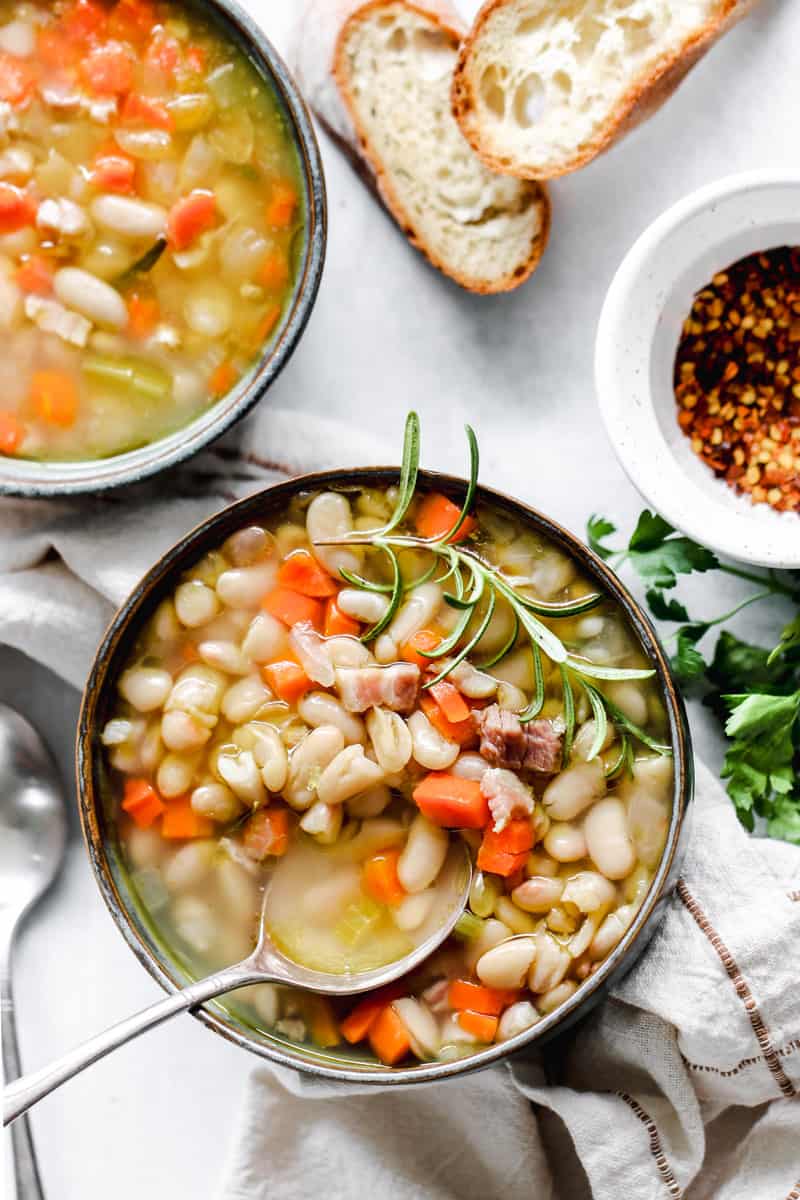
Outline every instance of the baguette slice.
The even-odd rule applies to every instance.
[[[464,30],[454,9],[440,0],[310,0],[298,25],[294,58],[300,86],[321,122],[351,157],[412,243],[439,269],[470,291],[486,294],[511,290],[528,278],[537,265],[548,237],[550,203],[542,185],[492,173],[481,164],[459,131],[449,106],[452,74]]]
[[[466,137],[487,166],[523,178],[550,178],[570,173],[586,164],[659,107],[721,34],[753,7],[755,0],[582,0],[487,0],[461,48],[452,91],[453,111]]]

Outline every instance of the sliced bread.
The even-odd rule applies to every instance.
[[[461,48],[453,83],[452,108],[466,137],[487,166],[523,178],[552,178],[575,170],[583,166],[660,106],[719,36],[754,5],[752,0],[578,0],[487,0]]]
[[[485,294],[510,290],[528,278],[539,262],[549,232],[549,200],[542,185],[492,173],[473,153],[456,124],[449,104],[452,75],[464,30],[454,9],[438,0],[310,0],[298,25],[294,56],[299,85],[324,126],[351,155],[410,241],[438,268],[469,290]]]

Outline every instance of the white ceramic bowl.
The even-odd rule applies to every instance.
[[[800,568],[800,513],[777,513],[767,504],[754,505],[747,496],[738,495],[694,454],[677,421],[677,407],[673,391],[673,369],[681,328],[695,295],[714,274],[753,252],[787,244],[800,245],[800,171],[761,170],[726,178],[693,193],[665,212],[643,233],[625,257],[610,286],[599,321],[596,344],[595,373],[600,408],[610,438],[625,471],[653,508],[680,530],[726,557],[777,568]]]

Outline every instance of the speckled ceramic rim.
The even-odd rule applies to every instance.
[[[59,463],[36,462],[0,456],[0,494],[39,497],[91,493],[143,480],[186,459],[226,431],[259,402],[288,361],[308,321],[318,290],[325,257],[327,224],[325,183],[319,148],[306,106],[286,66],[260,27],[234,0],[185,0],[190,6],[208,11],[211,19],[237,44],[276,93],[285,115],[300,161],[306,219],[305,238],[293,296],[274,335],[259,360],[233,390],[189,424],[165,438],[123,454],[100,460]]]
[[[308,1048],[293,1048],[261,1039],[216,1010],[204,1009],[195,1015],[227,1039],[271,1061],[322,1077],[358,1083],[408,1084],[447,1079],[485,1066],[543,1042],[584,1015],[634,963],[655,929],[670,891],[676,882],[688,832],[687,810],[693,794],[693,761],[685,710],[651,623],[611,569],[565,529],[538,512],[498,492],[479,486],[476,500],[490,502],[526,523],[566,551],[620,605],[658,671],[676,760],[673,809],[663,857],[643,905],[632,926],[613,953],[562,1007],[519,1036],[459,1061],[396,1069],[359,1064],[333,1065],[330,1055]],[[106,838],[103,797],[109,790],[97,732],[104,722],[113,696],[113,682],[125,661],[136,634],[164,596],[172,591],[181,573],[237,529],[268,517],[299,491],[366,486],[379,487],[396,482],[399,468],[369,468],[318,473],[282,482],[226,508],[186,535],[147,573],[114,618],[97,653],[83,697],[77,741],[77,774],[81,822],[91,861],[102,895],[124,938],[142,964],[168,992],[183,986],[174,965],[158,958],[145,925],[130,897],[124,894],[124,874],[119,869],[112,837]],[[420,485],[443,491],[461,501],[466,482],[449,475],[420,471]]]

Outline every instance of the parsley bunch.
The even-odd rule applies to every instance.
[[[756,816],[764,818],[768,835],[800,845],[800,576],[797,572],[757,573],[720,561],[713,552],[680,534],[661,517],[645,509],[625,548],[614,549],[605,540],[618,531],[609,519],[594,514],[587,523],[588,541],[594,551],[617,568],[629,562],[646,586],[646,601],[656,619],[676,623],[672,668],[685,691],[701,695],[723,724],[728,743],[722,774],[742,825],[752,831]],[[699,647],[708,632],[719,628],[745,608],[774,595],[788,599],[798,606],[798,613],[784,627],[774,648],[763,648],[742,641],[723,627],[708,658]],[[709,619],[693,619],[682,601],[672,594],[681,576],[718,571],[756,584],[756,590],[730,611]]]

